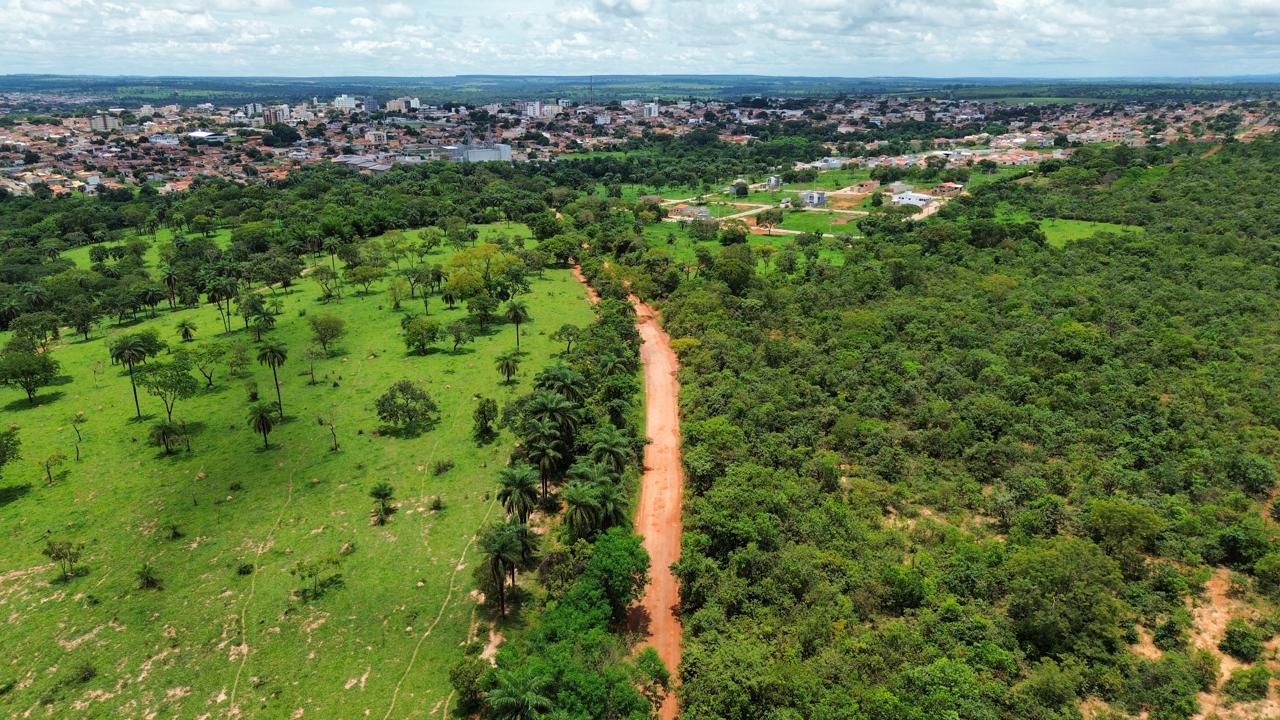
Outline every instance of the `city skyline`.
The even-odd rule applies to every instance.
[[[211,3],[142,1],[124,6],[98,0],[4,0],[0,15],[11,21],[0,26],[0,66],[8,73],[53,73],[106,75],[443,76],[462,74],[744,74],[835,77],[896,76],[923,77],[995,76],[1030,77],[1228,76],[1275,73],[1280,67],[1280,6],[1261,0],[1213,3],[1202,0],[1099,2],[1091,1],[987,0],[958,7],[885,1],[797,0],[781,9],[762,0],[560,0],[532,3],[498,0],[429,3],[387,2],[365,5],[343,2],[215,0]]]

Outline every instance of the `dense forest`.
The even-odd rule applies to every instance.
[[[1127,712],[1149,711],[1152,718],[1188,718],[1197,711],[1197,693],[1219,687],[1218,659],[1191,644],[1187,599],[1199,596],[1210,565],[1231,568],[1234,592],[1251,597],[1264,612],[1239,631],[1255,643],[1277,631],[1269,600],[1280,587],[1280,546],[1270,503],[1280,442],[1280,368],[1275,361],[1280,315],[1280,208],[1263,189],[1280,168],[1280,144],[1260,141],[1198,160],[1195,148],[1089,150],[1026,179],[1001,183],[960,200],[928,223],[863,222],[867,238],[845,242],[838,265],[812,253],[808,263],[769,263],[734,245],[679,284],[663,305],[667,326],[680,349],[690,502],[680,572],[687,647],[681,672],[683,712],[697,718],[1075,718],[1081,698],[1098,697]],[[1054,250],[1031,224],[1001,218],[1011,206],[1033,213],[1140,224],[1146,231],[1135,239],[1103,234]],[[1225,692],[1247,699],[1267,669],[1262,663],[1226,683]],[[1148,660],[1129,651],[1142,631],[1163,651]],[[1252,662],[1259,653],[1224,646],[1224,653]],[[643,273],[653,260],[632,257],[634,271]]]
[[[473,306],[482,320],[519,293],[526,273],[578,259],[604,297],[593,326],[568,340],[562,363],[501,419],[523,442],[513,457],[524,502],[506,508],[518,521],[532,504],[531,477],[559,485],[566,512],[559,544],[542,548],[496,525],[482,535],[489,563],[476,576],[505,615],[507,576],[537,570],[540,592],[511,598],[533,610],[529,628],[490,664],[471,656],[451,673],[461,707],[503,717],[513,703],[556,718],[645,718],[669,678],[651,652],[628,660],[621,616],[644,585],[645,552],[625,527],[626,488],[637,460],[635,337],[627,290],[658,302],[680,358],[688,500],[679,580],[686,641],[679,694],[686,718],[1078,719],[1085,699],[1158,720],[1192,717],[1209,690],[1243,702],[1268,693],[1264,648],[1280,628],[1272,601],[1280,596],[1280,510],[1272,504],[1280,442],[1280,205],[1267,191],[1280,169],[1280,142],[1228,143],[1216,154],[1197,146],[1091,148],[959,198],[923,223],[887,209],[863,219],[859,236],[722,237],[686,263],[643,231],[663,215],[651,201],[632,202],[601,191],[621,183],[712,182],[815,156],[821,145],[801,137],[735,147],[694,133],[654,143],[654,153],[545,164],[460,166],[438,163],[370,177],[318,166],[271,185],[200,182],[188,193],[0,199],[0,329],[11,331],[9,382],[57,373],[33,359],[66,327],[82,334],[168,306],[216,305],[229,323],[248,287],[296,282],[305,260],[323,259],[307,281],[358,286],[395,273]],[[525,222],[539,241],[535,249],[477,245],[473,257],[505,252],[514,271],[457,265],[413,275],[394,231],[423,228],[421,242],[472,248],[474,223]],[[1197,646],[1193,609],[1220,568],[1228,568],[1231,594],[1252,610],[1229,627],[1219,653]],[[1045,217],[1120,223],[1142,228],[1049,247],[1038,224]],[[75,268],[62,251],[91,244],[91,269]],[[158,272],[141,262],[160,228]]]

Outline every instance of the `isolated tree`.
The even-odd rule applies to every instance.
[[[218,365],[227,356],[228,350],[227,346],[220,343],[210,342],[197,346],[193,352],[175,353],[178,357],[186,357],[191,366],[206,379],[206,388],[214,388],[214,374]]]
[[[47,484],[51,486],[54,481],[53,472],[53,468],[62,465],[66,460],[66,456],[60,452],[56,451],[45,457],[41,463],[46,475]]]
[[[0,477],[3,477],[3,471],[5,466],[17,460],[21,457],[21,441],[18,435],[18,430],[16,426],[12,426],[0,432]]]
[[[162,584],[159,576],[156,570],[150,563],[144,562],[135,573],[136,578],[140,589],[144,589],[157,590],[162,589]]]
[[[520,324],[530,321],[531,317],[527,305],[523,301],[513,300],[507,303],[504,315],[509,322],[513,323],[515,327],[516,343],[516,352],[520,353]]]
[[[394,510],[391,505],[394,491],[392,486],[386,482],[380,482],[371,489],[369,495],[375,501],[374,518],[376,524],[383,525],[387,520]]]
[[[755,215],[755,219],[758,226],[766,228],[770,233],[774,227],[781,224],[784,218],[784,211],[780,208],[768,208]]]
[[[168,421],[172,423],[173,410],[177,400],[191,397],[199,388],[198,382],[191,374],[190,364],[184,356],[171,362],[147,366],[140,374],[139,382],[148,393],[161,399],[165,408]]]
[[[387,391],[376,400],[375,405],[378,417],[384,422],[397,428],[403,432],[411,432],[423,429],[430,429],[439,421],[439,408],[425,388],[418,384],[408,380],[401,380],[392,385]]]
[[[34,405],[37,391],[53,382],[58,375],[59,363],[46,352],[30,352],[23,350],[8,350],[0,355],[0,385],[9,385],[21,388],[26,393],[29,403]]]
[[[498,406],[496,401],[490,398],[480,397],[477,402],[477,406],[473,414],[473,436],[476,441],[482,443],[488,442],[496,435],[493,424],[498,418]]]
[[[81,428],[87,421],[86,415],[83,411],[79,411],[71,416],[68,421],[76,437],[75,446],[75,457],[76,461],[81,461],[81,444],[83,440]],[[0,461],[0,465],[4,464]]]
[[[402,301],[410,296],[412,292],[412,288],[408,281],[401,277],[395,277],[389,282],[387,291],[392,303],[392,310],[400,310]]]
[[[159,353],[163,346],[153,330],[119,336],[109,347],[110,355],[113,362],[124,364],[128,368],[135,406],[136,418],[141,420],[140,404],[138,398],[135,370],[136,366],[145,362],[149,358]]]
[[[254,316],[250,323],[250,327],[255,336],[255,341],[261,341],[264,334],[268,333],[276,327],[276,320],[275,316],[267,312],[263,312]]]
[[[182,319],[175,326],[177,333],[181,338],[183,342],[190,342],[195,338],[196,326],[192,320],[188,319]]]
[[[529,669],[512,671],[499,670],[496,675],[496,686],[486,694],[486,702],[496,720],[539,720],[552,711],[553,703],[550,696],[553,689],[550,679]]]
[[[328,354],[330,346],[345,335],[345,320],[332,314],[316,314],[308,316],[308,322],[312,330],[312,336],[315,342]]]
[[[52,562],[57,563],[60,569],[59,579],[68,580],[76,574],[76,567],[82,557],[84,549],[84,543],[49,539],[41,553]]]
[[[471,324],[466,318],[450,322],[446,329],[453,342],[453,351],[457,352],[461,345],[471,342],[474,338],[474,332]]]
[[[171,421],[161,421],[153,424],[149,431],[149,437],[153,443],[162,447],[165,455],[171,454],[173,443],[177,440],[181,433],[180,427]]]
[[[513,351],[500,354],[496,359],[496,366],[498,370],[503,376],[506,384],[511,384],[514,376],[518,371],[519,367],[519,356]]]
[[[357,265],[349,268],[345,271],[345,278],[348,282],[362,286],[363,294],[368,294],[373,283],[385,276],[384,269],[368,265]]]
[[[270,403],[260,403],[251,407],[248,416],[248,425],[254,430],[263,436],[264,449],[269,449],[268,435],[276,425],[274,410]]]
[[[498,476],[499,488],[497,497],[506,512],[514,516],[522,523],[526,523],[538,500],[538,475],[533,468],[525,464],[518,464],[501,469]]]
[[[278,378],[278,369],[287,361],[287,348],[279,342],[269,342],[259,349],[257,356],[257,362],[270,366],[273,376],[273,380],[277,394],[277,404],[279,411],[279,417],[282,422],[284,417],[280,385]]]
[[[433,319],[423,316],[412,317],[406,324],[403,333],[404,341],[408,349],[419,354],[426,354],[432,344],[440,339],[443,333],[442,329],[439,323]]]
[[[573,344],[580,338],[581,332],[580,327],[566,323],[550,335],[551,339],[566,343],[565,354],[571,353]]]

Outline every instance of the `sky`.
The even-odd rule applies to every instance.
[[[725,74],[954,77],[959,76],[1052,77],[1175,76],[1268,74],[1280,72],[1280,0],[450,0],[371,2],[307,0],[0,0],[0,73],[337,76],[344,75],[434,76],[464,74]]]

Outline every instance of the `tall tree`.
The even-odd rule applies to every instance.
[[[284,421],[284,416],[280,386],[278,378],[278,369],[286,362],[288,353],[287,348],[279,342],[268,342],[261,347],[257,355],[257,361],[270,367],[272,371],[277,397],[277,403],[280,421]]]
[[[518,464],[504,468],[498,472],[499,490],[497,496],[505,511],[514,516],[522,523],[526,523],[538,500],[538,476],[533,468],[525,464]]]
[[[515,327],[516,343],[516,352],[520,353],[520,324],[530,321],[531,317],[527,304],[519,300],[511,300],[507,305],[505,309],[505,316],[508,321],[513,323]]]
[[[113,362],[124,364],[128,369],[135,404],[136,418],[141,420],[140,404],[138,398],[135,370],[136,366],[145,362],[150,357],[158,353],[162,346],[154,331],[127,334],[116,339],[109,347],[110,355]]]
[[[248,416],[248,425],[257,432],[263,436],[264,449],[269,449],[268,435],[274,429],[276,422],[273,409],[269,403],[258,403],[251,407]]]
[[[511,384],[514,375],[518,372],[519,364],[519,356],[514,352],[504,352],[498,356],[495,362],[498,370],[503,376],[506,384]]]

